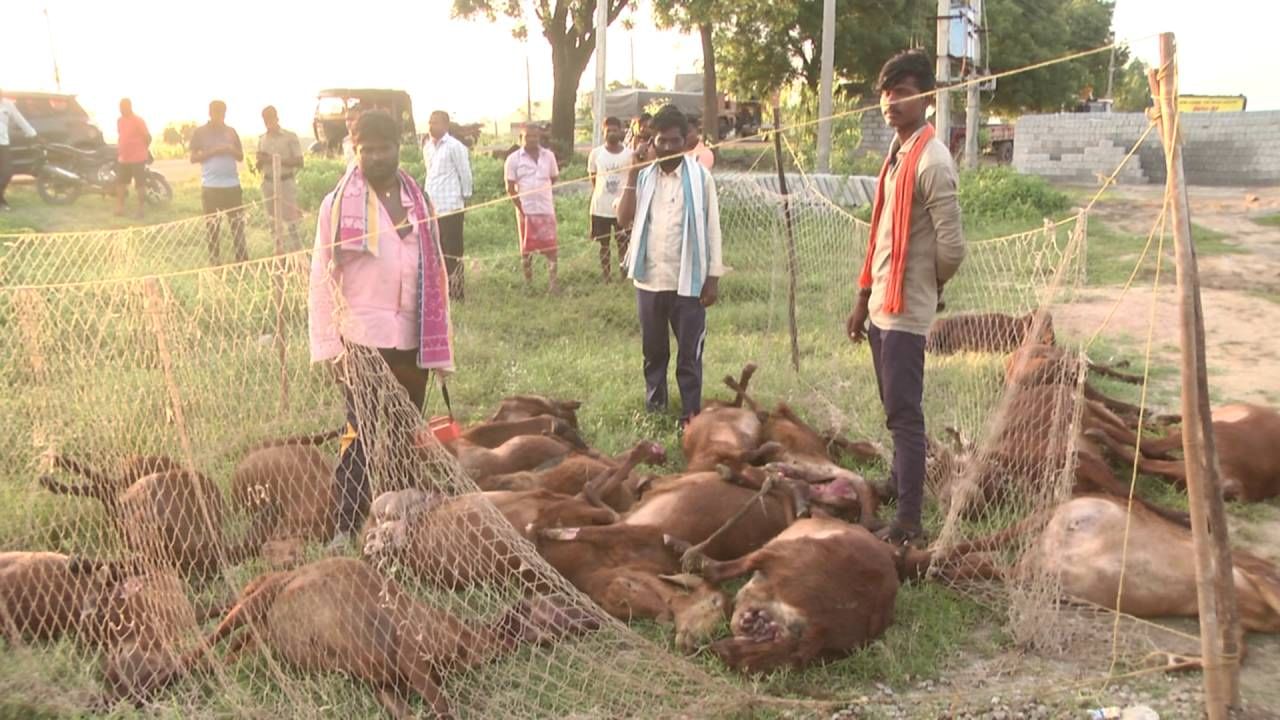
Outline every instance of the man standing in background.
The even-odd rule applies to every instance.
[[[449,278],[450,299],[462,300],[464,296],[464,243],[463,232],[465,203],[472,196],[473,182],[468,149],[461,141],[449,134],[450,118],[446,111],[438,110],[430,114],[428,136],[423,140],[422,151],[426,175],[423,186],[437,213],[445,264]]]
[[[622,129],[620,119],[610,116],[603,121],[605,143],[590,152],[587,163],[587,169],[592,185],[592,193],[590,205],[590,230],[592,238],[600,243],[600,259],[604,282],[611,281],[611,268],[610,247],[611,235],[616,239],[619,261],[626,257],[627,235],[618,223],[616,205],[627,169],[632,161],[632,153],[622,142]]]
[[[522,266],[527,287],[532,284],[532,254],[544,254],[548,261],[549,293],[558,293],[557,270],[558,233],[552,186],[559,176],[558,164],[553,152],[541,146],[542,127],[537,123],[529,122],[524,125],[522,133],[523,146],[507,156],[505,164],[506,189],[516,208]]]
[[[124,215],[124,204],[128,186],[133,182],[138,199],[137,219],[143,219],[146,198],[145,185],[146,165],[150,155],[149,148],[152,139],[144,120],[134,113],[130,99],[126,98],[120,101],[119,106],[120,116],[117,122],[117,161],[116,178],[117,182],[115,215],[120,216]]]
[[[701,122],[698,116],[689,116],[689,134],[686,140],[686,153],[708,171],[712,170],[715,160],[714,153],[703,143]]]
[[[702,358],[706,335],[706,309],[718,301],[718,281],[724,272],[718,199],[712,174],[685,153],[688,128],[686,117],[673,105],[666,105],[653,117],[653,140],[636,151],[635,163],[622,190],[618,210],[619,224],[632,230],[625,266],[636,287],[646,393],[646,410],[661,413],[668,405],[667,372],[670,355],[670,328],[677,342],[676,380],[681,396],[680,430],[701,410]]]
[[[258,170],[263,177],[262,190],[267,212],[274,213],[277,194],[279,198],[282,220],[286,225],[291,248],[303,249],[298,227],[301,215],[297,199],[296,173],[303,167],[304,157],[300,142],[296,134],[281,127],[276,109],[268,105],[261,113],[267,131],[260,136],[256,158]],[[277,178],[273,174],[275,156],[280,157],[280,174]]]
[[[237,131],[225,124],[226,104],[219,100],[213,100],[209,106],[210,121],[194,131],[190,144],[190,161],[201,164],[202,195],[203,211],[208,217],[207,223],[210,260],[216,266],[220,261],[219,233],[222,213],[226,213],[229,218],[233,236],[235,258],[237,262],[248,261],[243,211],[243,196],[238,174],[237,163],[243,160],[243,150]]]
[[[0,91],[0,211],[7,211],[11,209],[5,198],[5,192],[11,178],[10,161],[10,127],[15,127],[23,133],[27,138],[34,138],[37,134],[35,130],[22,115],[12,101],[6,100]]]

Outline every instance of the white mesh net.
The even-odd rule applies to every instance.
[[[425,437],[397,366],[376,353],[352,350],[337,377],[308,363],[308,250],[277,257],[268,216],[252,205],[245,213],[250,261],[210,266],[205,219],[135,230],[5,238],[0,308],[6,419],[0,487],[0,609],[10,649],[0,669],[0,690],[21,708],[74,712],[142,698],[193,717],[367,715],[380,705],[398,714],[421,705],[467,717],[732,717],[759,700],[741,686],[669,651],[670,633],[630,629],[609,614],[671,621],[670,609],[613,605],[601,579],[556,556],[543,529],[607,523],[614,515],[583,498],[515,492],[480,500],[475,481],[560,461],[573,448],[569,417],[525,429],[518,453],[491,437],[453,455]],[[1055,506],[1080,482],[1081,433],[1090,426],[1076,339],[1056,338],[1061,353],[1006,386],[1006,356],[1049,336],[1053,305],[1068,300],[1083,282],[1087,224],[1084,213],[1019,234],[971,243],[963,271],[946,289],[948,325],[930,340],[924,409],[932,442],[928,523],[944,551]],[[717,175],[728,277],[708,321],[706,392],[717,396],[713,379],[752,362],[762,369],[750,392],[762,401],[788,403],[818,430],[889,446],[867,348],[850,348],[842,333],[868,228],[801,176],[783,197],[755,174]],[[662,429],[642,414],[639,389],[631,405],[596,404],[591,397],[624,395],[640,381],[634,298],[624,286],[602,284],[596,243],[563,237],[559,257],[560,297],[523,290],[518,256],[507,253],[468,257],[467,302],[454,308],[460,372],[452,384],[463,418],[482,420],[504,396],[530,392],[582,401],[580,435],[604,453],[618,453]],[[1055,576],[1016,571],[1034,533],[983,561],[935,559],[934,574],[983,595],[974,579],[1001,577],[1015,637],[1035,644],[1059,644],[1065,631],[1050,621],[1060,593]],[[343,426],[345,388],[361,430],[372,515],[357,547],[330,548],[338,505],[333,438]],[[681,569],[658,535],[653,555],[634,569],[637,584]],[[574,492],[624,460],[595,454],[562,478]],[[575,327],[564,327],[565,306],[577,307]]]

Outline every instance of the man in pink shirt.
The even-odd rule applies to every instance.
[[[557,283],[557,226],[552,188],[559,175],[558,165],[553,153],[541,145],[542,127],[532,122],[524,124],[522,147],[509,155],[505,163],[505,175],[507,191],[515,205],[523,270],[527,286],[532,283],[532,254],[541,253],[548,259],[549,291],[556,294],[559,290]]]
[[[145,177],[151,139],[148,129],[143,119],[134,113],[130,99],[126,98],[119,102],[120,117],[117,122],[118,137],[117,154],[117,182],[115,215],[120,216],[124,214],[124,204],[128,186],[133,181],[138,200],[137,218],[143,219],[146,198],[145,187]]]
[[[355,164],[321,204],[311,269],[308,307],[311,361],[330,363],[345,391],[348,426],[335,474],[339,501],[335,523],[334,547],[345,546],[362,524],[372,495],[366,473],[366,444],[377,437],[380,452],[416,452],[405,442],[417,427],[373,427],[377,420],[403,418],[403,412],[396,412],[397,394],[369,385],[367,372],[384,361],[392,376],[406,391],[419,420],[430,371],[453,371],[447,279],[434,211],[414,180],[399,168],[399,134],[395,121],[385,110],[362,112],[355,126]]]
[[[709,171],[713,168],[715,161],[714,152],[703,143],[701,122],[698,116],[688,116],[689,133],[686,138],[686,153],[690,156],[704,168]]]

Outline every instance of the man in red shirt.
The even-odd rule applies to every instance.
[[[133,181],[138,199],[138,207],[137,218],[143,219],[146,195],[144,186],[146,165],[148,160],[151,137],[143,119],[134,114],[130,100],[126,98],[119,102],[120,116],[117,122],[118,138],[116,215],[123,215],[125,198],[129,182]]]

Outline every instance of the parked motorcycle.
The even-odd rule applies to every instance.
[[[54,205],[68,205],[75,202],[85,190],[111,196],[116,192],[117,163],[117,148],[112,144],[93,149],[82,149],[68,145],[51,143],[41,146],[40,166],[35,172],[37,192],[45,202]],[[166,204],[172,200],[173,190],[163,175],[148,167],[145,171],[143,187],[147,204],[154,206]]]

